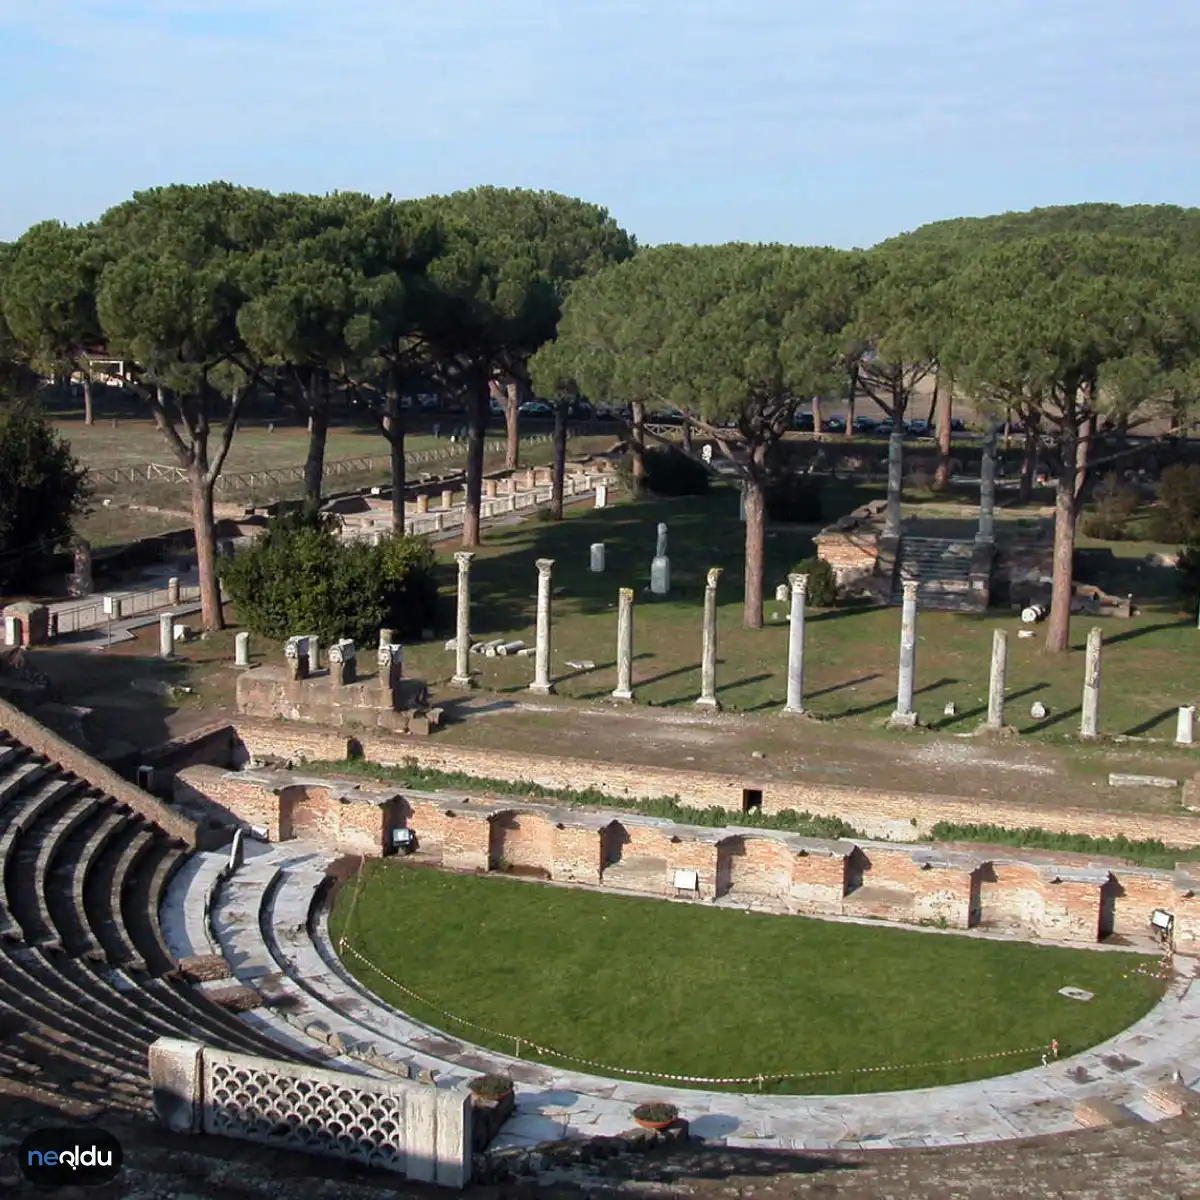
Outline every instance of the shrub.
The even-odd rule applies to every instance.
[[[513,1082],[511,1078],[497,1074],[488,1074],[471,1079],[468,1083],[468,1090],[474,1095],[485,1100],[500,1100],[513,1091]]]
[[[362,645],[373,645],[381,627],[391,627],[402,637],[416,637],[435,621],[437,590],[433,575],[434,553],[425,538],[385,537],[377,547],[364,542],[344,543],[338,536],[336,518],[303,511],[273,521],[258,541],[222,564],[221,576],[243,622],[250,631],[276,640],[303,633],[315,634],[326,644],[345,636]]]
[[[1193,541],[1184,546],[1180,552],[1176,566],[1176,586],[1180,601],[1186,608],[1195,609],[1200,602],[1200,541]]]
[[[665,1103],[648,1103],[637,1106],[633,1111],[634,1120],[655,1124],[674,1122],[678,1117],[679,1111],[676,1106]]]
[[[70,447],[40,409],[23,403],[0,405],[0,587],[13,590],[30,581],[43,566],[45,558],[70,539],[73,519],[84,510],[89,492],[85,471],[71,452]]]
[[[654,447],[644,451],[645,474],[644,481],[646,490],[658,496],[672,497],[708,494],[711,476],[705,466],[676,449],[664,447]],[[623,482],[631,488],[631,460],[627,455],[622,461],[618,470]]]
[[[1084,514],[1081,521],[1081,530],[1087,536],[1105,540],[1121,540],[1127,536],[1129,522],[1140,505],[1140,498],[1136,490],[1123,484],[1115,473],[1109,473],[1093,492],[1093,508]]]
[[[1158,504],[1151,513],[1150,534],[1153,540],[1178,544],[1200,543],[1200,464],[1175,464],[1163,470],[1158,489]]]
[[[765,506],[766,516],[769,521],[783,523],[817,524],[824,518],[819,490],[805,478],[796,474],[788,474],[775,477],[769,481],[765,489]]]
[[[808,575],[808,603],[814,607],[821,608],[831,607],[836,604],[837,596],[835,577],[833,569],[829,563],[818,557],[812,557],[803,560],[795,565],[790,573]]]

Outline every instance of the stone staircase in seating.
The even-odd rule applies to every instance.
[[[974,542],[904,535],[901,539],[899,554],[892,580],[891,603],[901,603],[903,583],[917,582],[918,609],[967,612],[986,611],[992,551],[990,547],[979,548]]]

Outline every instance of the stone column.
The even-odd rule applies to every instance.
[[[428,513],[429,507],[429,496],[425,492],[416,496],[415,506],[415,510],[418,515],[422,515]]]
[[[249,632],[244,631],[238,633],[235,638],[235,665],[239,667],[250,667],[250,654],[249,650],[250,636]]]
[[[619,592],[617,647],[617,686],[612,695],[614,699],[629,701],[633,700],[632,681],[633,634],[633,611],[634,591],[630,588],[621,588]]]
[[[497,480],[493,478],[483,480],[483,497],[489,499],[495,499],[497,496]]]
[[[913,706],[916,646],[917,584],[914,580],[903,583],[902,622],[899,665],[897,706],[889,722],[891,727],[910,728],[919,724]]]
[[[603,508],[607,506],[608,492],[608,486],[604,483],[597,483],[595,489],[594,508]]]
[[[551,572],[555,560],[540,559],[536,561],[538,575],[535,657],[535,679],[528,690],[538,694],[550,694],[555,690],[550,678],[551,630],[551,601],[552,595]]]
[[[590,545],[590,571],[593,573],[604,573],[606,562],[606,550],[605,543],[595,543]]]
[[[713,568],[708,571],[704,602],[701,680],[701,695],[696,702],[696,706],[719,710],[720,704],[715,694],[717,646],[717,587],[722,568]]]
[[[165,659],[170,659],[174,657],[174,643],[175,619],[174,614],[168,612],[160,615],[160,656]]]
[[[1182,706],[1178,709],[1177,720],[1177,728],[1175,740],[1176,744],[1182,746],[1190,746],[1194,744],[1194,727],[1196,707],[1192,706]]]
[[[1098,737],[1100,686],[1102,642],[1102,630],[1098,627],[1093,627],[1088,634],[1086,648],[1085,673],[1080,732],[1081,738],[1092,739]]]
[[[989,421],[983,445],[980,492],[979,525],[975,540],[977,544],[994,544],[995,522],[995,476],[997,428],[993,421]]]
[[[458,567],[457,614],[455,645],[456,651],[456,670],[451,682],[454,687],[471,688],[476,684],[471,676],[469,662],[470,638],[470,596],[469,573],[474,556],[473,552],[462,551],[454,553]]]
[[[454,492],[450,489],[443,489],[441,496],[441,507],[447,510],[453,507],[453,502]]]
[[[1004,714],[1007,664],[1007,633],[1003,629],[994,630],[989,682],[988,705],[986,728],[998,731],[1004,727]]]
[[[805,710],[803,704],[804,650],[805,638],[805,622],[808,574],[791,574],[788,578],[790,589],[790,614],[787,672],[787,699],[784,711],[788,713],[803,714]]]
[[[168,595],[168,604],[177,606],[180,602],[180,581],[178,577],[171,577],[168,581],[167,587]]]

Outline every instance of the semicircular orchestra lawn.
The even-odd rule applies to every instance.
[[[1078,950],[615,896],[497,877],[453,874],[391,861],[372,861],[336,895],[329,930],[358,953],[342,952],[346,968],[387,1003],[463,1039],[512,1055],[521,1038],[521,1056],[565,1068],[634,1079],[634,1072],[726,1079],[762,1079],[762,1092],[833,1094],[934,1086],[1003,1074],[1037,1065],[1053,1039],[1065,1058],[1112,1036],[1142,1017],[1162,996],[1165,984],[1152,976],[1156,960],[1126,953]],[[1090,1002],[1060,996],[1064,985],[1094,993]],[[760,1091],[758,1082],[725,1085],[727,1090]],[[386,981],[381,972],[422,998],[418,1001]],[[604,1064],[590,1068],[557,1054]],[[534,1052],[530,1043],[558,1053]]]

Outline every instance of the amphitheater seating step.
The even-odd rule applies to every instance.
[[[1076,1104],[1074,1111],[1075,1119],[1078,1124],[1087,1128],[1096,1128],[1143,1123],[1142,1118],[1124,1106],[1101,1097],[1094,1097]]]

